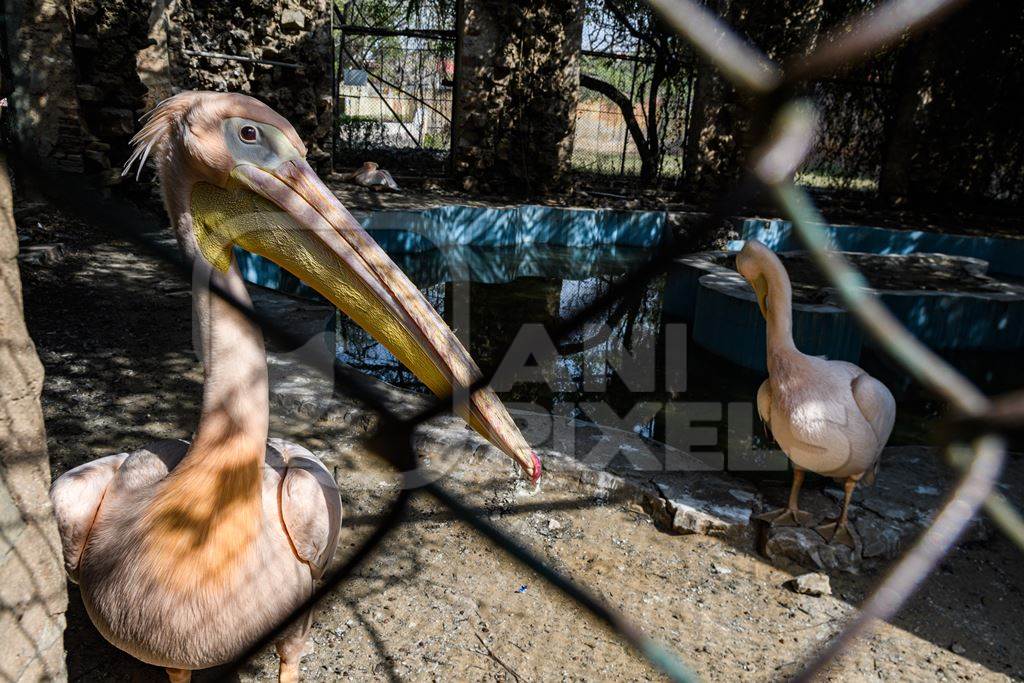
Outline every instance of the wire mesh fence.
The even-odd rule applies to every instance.
[[[806,681],[825,668],[878,618],[891,617],[952,546],[968,522],[983,505],[1006,535],[1024,548],[1024,525],[1015,509],[993,489],[1004,456],[1001,434],[1022,424],[1024,401],[1020,396],[991,402],[955,370],[918,342],[897,323],[866,286],[862,278],[839,256],[829,251],[817,226],[823,222],[805,193],[791,179],[813,147],[817,121],[812,107],[791,97],[802,84],[852,64],[881,49],[903,33],[921,29],[958,3],[948,0],[895,0],[856,20],[783,70],[741,39],[701,5],[687,0],[650,0],[672,26],[753,100],[765,134],[750,160],[750,174],[735,190],[724,196],[704,223],[714,226],[752,198],[766,193],[791,220],[824,273],[830,278],[862,325],[911,377],[946,399],[955,411],[945,432],[951,463],[963,473],[929,528],[890,570],[864,602],[860,612],[813,660],[806,662],[799,678]],[[290,622],[339,587],[401,522],[413,496],[430,496],[504,551],[551,583],[611,628],[673,681],[694,680],[694,675],[676,655],[649,639],[628,619],[607,607],[581,584],[569,579],[475,512],[437,480],[402,488],[376,528],[292,615]],[[452,408],[450,397],[440,398],[411,417],[399,417],[388,410],[386,400],[344,366],[334,364],[334,391],[356,398],[380,416],[379,428],[366,445],[402,473],[412,471],[417,464],[411,436],[417,425]],[[56,202],[72,208],[82,217],[146,248],[152,255],[176,265],[187,282],[192,266],[151,236],[158,225],[150,225],[135,212],[112,202],[97,202],[94,195],[74,181],[37,185],[63,188]],[[668,245],[550,332],[555,342],[566,339],[585,322],[605,314],[619,302],[642,291],[649,281],[670,269],[681,248]],[[256,323],[268,337],[296,347],[303,341],[278,323],[214,286],[213,291]],[[237,669],[290,625],[282,622],[249,647],[232,665]],[[468,390],[475,391],[488,384],[490,377],[480,377]]]
[[[663,178],[677,178],[682,174],[685,144],[696,79],[695,64],[690,51],[677,43],[671,33],[665,33],[651,10],[641,3],[614,4],[591,0],[586,5],[583,27],[583,50],[580,61],[581,85],[576,113],[572,166],[579,175],[641,177],[648,181]]]
[[[350,0],[334,6],[335,75],[333,151],[336,166],[357,165],[367,158],[386,161],[390,158],[401,158],[404,165],[435,174],[443,171],[451,149],[452,111],[455,68],[454,4],[422,4],[414,7],[404,2],[368,2]]]

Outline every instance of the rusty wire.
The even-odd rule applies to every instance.
[[[703,224],[711,228],[760,191],[766,190],[787,216],[824,273],[834,283],[852,313],[909,375],[947,400],[960,413],[949,421],[962,429],[948,431],[950,463],[964,472],[932,523],[865,600],[858,615],[821,651],[807,660],[798,679],[810,680],[844,651],[877,619],[890,618],[949,550],[982,504],[1008,537],[1024,548],[1024,526],[1017,511],[1002,497],[991,493],[1005,455],[1000,433],[1020,427],[1019,420],[1005,418],[979,390],[902,328],[866,287],[862,277],[839,255],[830,251],[818,226],[823,222],[806,194],[790,180],[814,142],[814,114],[809,105],[785,97],[793,84],[846,68],[909,34],[921,30],[960,4],[958,0],[895,0],[855,20],[815,50],[792,60],[784,70],[735,34],[724,22],[693,0],[647,0],[677,30],[739,89],[752,97],[768,132],[751,157],[751,175],[725,198]],[[413,495],[428,494],[516,560],[529,567],[616,632],[673,681],[696,679],[679,658],[644,635],[642,631],[475,512],[441,484],[433,481],[417,490],[403,489],[383,515],[381,523],[343,565],[329,574],[315,593],[286,620],[268,632],[228,667],[235,671],[279,635],[293,621],[341,585],[401,523]],[[351,395],[380,416],[379,428],[366,445],[400,471],[410,471],[417,463],[411,437],[416,425],[452,408],[449,400],[441,397],[412,417],[401,418],[388,410],[384,398],[335,359],[334,392]],[[93,193],[75,190],[80,181],[53,182],[52,177],[36,186],[62,188],[54,203],[68,207],[93,224],[147,248],[157,259],[175,264],[186,281],[191,274],[190,264],[152,237],[163,226],[111,201],[97,202]],[[682,249],[666,247],[552,332],[556,344],[598,313],[603,313],[671,267]],[[233,298],[230,292],[212,291],[244,313],[271,338],[294,342],[293,333]],[[469,389],[475,391],[490,381],[483,377]],[[969,446],[963,437],[964,429],[973,429]],[[1009,417],[1021,416],[1017,399]]]

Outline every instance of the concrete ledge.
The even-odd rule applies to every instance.
[[[1024,286],[999,281],[988,276],[989,264],[978,258],[921,253],[921,257],[938,262],[937,269],[946,262],[965,278],[972,278],[975,291],[877,290],[878,294],[900,322],[931,348],[939,349],[1004,351],[1024,348]],[[720,251],[697,254],[678,260],[666,283],[665,311],[691,324],[696,342],[750,369],[764,370],[764,324],[750,288],[735,271],[719,262],[733,253]],[[856,362],[864,339],[860,329],[841,305],[837,294],[831,288],[822,287],[825,304],[794,304],[794,337],[798,347],[806,353]],[[906,254],[891,254],[892,259],[906,259]]]
[[[691,327],[695,343],[743,367],[766,373],[766,337],[765,322],[759,310],[752,290],[737,272],[713,262],[715,258],[726,256],[729,252],[709,252],[679,259],[666,284],[665,311],[687,322]],[[830,303],[820,304],[794,303],[793,308],[793,336],[798,348],[805,353],[840,360],[856,361],[860,355],[863,338],[860,328],[845,309]]]
[[[484,273],[482,282],[506,282],[525,273],[518,272],[511,274],[490,273],[485,259],[464,257],[441,251],[457,247],[526,247],[543,244],[570,247],[617,246],[645,248],[658,246],[664,239],[666,216],[665,212],[578,209],[529,205],[510,207],[488,207],[451,205],[420,210],[394,210],[354,213],[355,217],[384,250],[397,260],[404,254],[436,253],[435,275],[427,274],[423,283],[439,282],[447,268],[472,267],[474,274]],[[236,248],[235,252],[243,276],[247,281],[296,296],[319,298],[316,293],[296,278],[268,260]],[[529,254],[524,253],[524,267],[529,261]]]
[[[1024,239],[964,235],[928,232],[917,230],[899,230],[865,226],[826,225],[822,227],[834,249],[845,251],[884,254],[936,253],[983,259],[989,263],[991,273],[1024,277]],[[784,219],[744,219],[740,231],[742,240],[755,239],[765,244],[775,251],[789,251],[803,248],[793,231],[792,224]]]

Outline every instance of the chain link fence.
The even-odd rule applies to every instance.
[[[732,32],[702,5],[690,0],[649,0],[668,22],[727,78],[750,97],[765,134],[749,160],[750,173],[736,189],[724,196],[705,221],[708,226],[717,225],[754,197],[767,194],[792,221],[821,269],[827,274],[861,324],[908,375],[948,401],[955,413],[943,426],[950,464],[963,472],[929,528],[881,580],[862,605],[860,613],[813,659],[805,663],[797,680],[810,680],[862,635],[875,618],[890,619],[949,550],[972,517],[984,506],[997,525],[1024,549],[1024,522],[994,487],[1003,458],[1003,435],[1024,425],[1024,394],[992,401],[902,328],[867,288],[862,277],[838,255],[829,251],[817,226],[823,222],[805,192],[791,181],[815,143],[817,116],[809,103],[792,97],[803,85],[864,59],[907,32],[921,29],[958,4],[955,0],[895,0],[858,19],[782,69]],[[413,496],[430,496],[517,561],[538,574],[614,630],[670,680],[687,681],[697,678],[677,655],[646,637],[635,624],[603,603],[583,585],[564,576],[469,507],[438,480],[400,489],[375,531],[336,568],[291,618],[299,619],[323,597],[338,589],[403,520]],[[56,181],[38,173],[34,185],[62,189],[53,202],[73,209],[80,217],[136,243],[156,257],[176,265],[184,283],[191,278],[191,264],[153,236],[164,226],[143,219],[137,211],[113,201],[101,201],[77,179]],[[337,362],[334,367],[334,391],[357,399],[379,416],[379,427],[366,446],[401,472],[417,467],[412,435],[418,425],[452,408],[450,399],[439,399],[409,418],[396,415],[387,408],[387,398]],[[607,314],[616,304],[642,291],[651,280],[671,268],[681,249],[668,245],[549,332],[555,340],[565,341],[586,322]],[[303,342],[294,332],[211,285],[211,290],[259,325],[270,340],[295,348]],[[282,622],[235,660],[235,670],[279,636],[290,624]],[[483,377],[468,389],[475,392],[491,380]]]
[[[682,173],[686,140],[697,75],[692,53],[662,31],[652,11],[641,3],[610,5],[599,0],[587,0],[583,28],[583,49],[580,60],[581,85],[576,115],[572,166],[579,176],[619,177],[652,181],[678,178]]]

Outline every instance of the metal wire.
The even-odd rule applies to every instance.
[[[906,34],[919,30],[957,5],[956,0],[917,2],[902,0],[881,6],[784,70],[733,33],[723,22],[692,0],[648,0],[666,20],[734,84],[763,105],[754,109],[772,120],[769,132],[752,157],[752,175],[722,201],[704,225],[713,227],[764,188],[793,223],[819,266],[837,288],[854,316],[910,376],[945,399],[961,414],[974,419],[978,431],[969,448],[954,442],[949,449],[951,462],[964,472],[930,526],[896,564],[865,601],[860,612],[829,645],[806,664],[798,680],[809,680],[824,669],[877,619],[890,618],[952,546],[982,504],[1005,533],[1024,549],[1024,524],[1016,510],[1002,497],[990,494],[1005,456],[1000,430],[1020,427],[1015,421],[988,419],[994,406],[980,391],[904,329],[868,290],[862,277],[842,258],[829,250],[819,226],[823,221],[806,194],[789,180],[813,144],[814,114],[806,103],[792,102],[783,96],[792,83],[846,68]],[[401,523],[413,495],[430,495],[491,542],[534,571],[620,635],[670,680],[689,681],[696,677],[673,653],[647,638],[640,629],[484,519],[437,481],[413,491],[403,489],[385,512],[377,528],[340,568],[331,573],[308,601],[235,660],[230,668],[236,670],[278,636],[289,624],[339,587]],[[157,259],[174,264],[180,275],[190,278],[190,265],[152,236],[163,225],[111,201],[97,202],[96,195],[82,188],[80,177],[33,183],[40,188],[61,188],[51,199],[56,205],[67,207],[93,224],[147,248]],[[399,471],[411,470],[417,462],[411,438],[414,427],[451,408],[450,401],[441,397],[412,417],[402,418],[388,410],[385,398],[335,360],[335,391],[356,397],[380,416],[380,426],[367,445]],[[639,269],[613,284],[607,292],[551,332],[556,345],[587,320],[607,311],[669,268],[681,249],[665,248]],[[214,289],[214,293],[235,306],[272,338],[294,342],[293,335],[278,323],[235,300],[230,293]],[[490,378],[481,378],[470,390],[485,386]]]

